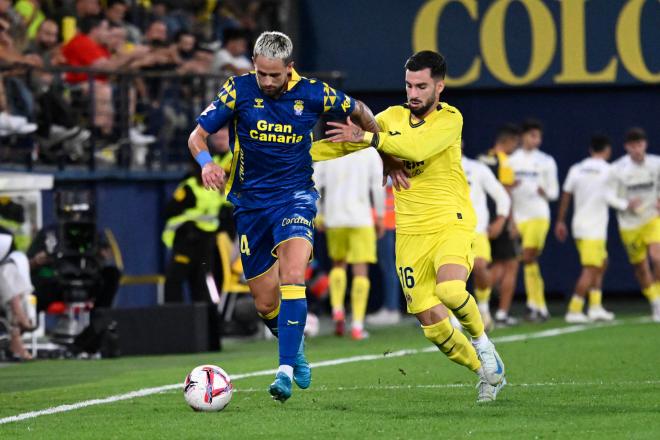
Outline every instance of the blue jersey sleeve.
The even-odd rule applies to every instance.
[[[344,118],[352,113],[355,107],[355,100],[340,90],[336,90],[325,83],[323,83],[323,90],[322,94],[323,104],[323,112],[340,118],[344,117]]]
[[[200,115],[196,121],[203,129],[209,133],[215,133],[228,123],[234,114],[237,98],[237,90],[232,76],[225,82],[216,98]]]

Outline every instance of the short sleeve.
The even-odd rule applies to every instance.
[[[564,183],[562,190],[567,193],[574,193],[575,189],[575,176],[576,172],[574,167],[571,167],[565,180]]]
[[[341,91],[333,88],[323,82],[322,96],[323,102],[323,113],[329,114],[338,117],[344,117],[350,115],[353,111],[355,107],[355,100],[348,95]]]
[[[225,82],[216,98],[200,115],[197,119],[197,123],[208,133],[214,133],[221,129],[232,117],[236,108],[237,92],[233,76]]]

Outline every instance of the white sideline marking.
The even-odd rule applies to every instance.
[[[181,388],[181,383],[143,389],[123,394],[115,395],[100,399],[87,400],[71,404],[67,404],[36,411],[28,412],[0,419],[0,425],[42,416],[75,410],[91,406],[117,402],[147,396]],[[532,339],[552,337],[591,329],[624,324],[623,320],[593,325],[576,325],[523,334],[504,336],[491,339],[496,343],[502,343],[515,342]],[[348,363],[379,360],[437,351],[435,346],[422,349],[404,349],[385,354],[363,355],[329,360],[311,363],[312,368],[341,365]],[[272,375],[276,373],[277,369],[271,369],[239,374],[231,376],[232,381],[251,377]],[[459,387],[465,385],[457,384],[440,385],[437,387]],[[632,322],[646,322],[646,319],[630,321]]]

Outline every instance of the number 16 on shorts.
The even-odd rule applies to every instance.
[[[405,267],[401,266],[398,268],[400,280],[403,287],[411,289],[415,286],[415,281],[412,267]]]

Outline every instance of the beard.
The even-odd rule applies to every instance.
[[[414,116],[419,117],[424,116],[432,107],[434,103],[434,100],[431,100],[426,102],[420,107],[414,108],[410,107],[410,111]]]
[[[275,88],[268,90],[264,89],[260,87],[261,91],[267,96],[272,98],[276,98],[280,96],[284,91],[287,83],[286,82],[279,87],[280,88]]]

